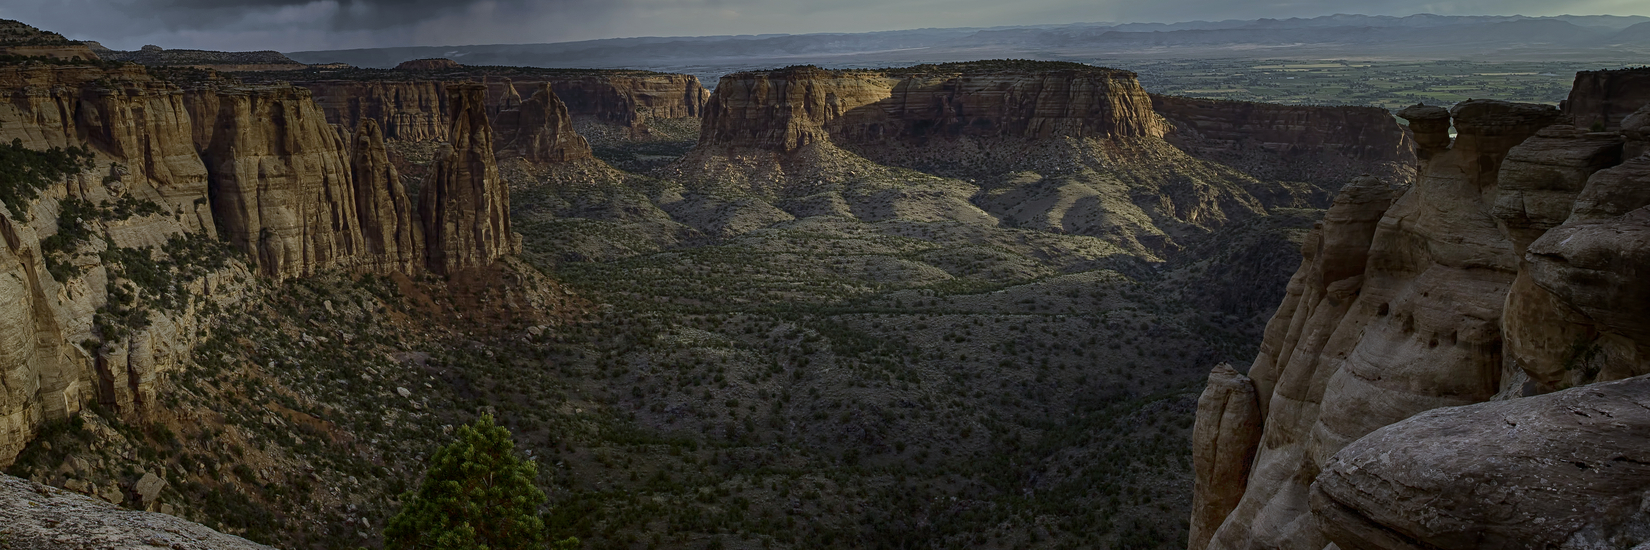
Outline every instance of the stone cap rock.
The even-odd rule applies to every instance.
[[[1535,130],[1557,122],[1561,114],[1555,106],[1526,103],[1517,103],[1495,100],[1469,100],[1455,105],[1449,112],[1459,133],[1487,136],[1497,136],[1507,134],[1532,134]]]

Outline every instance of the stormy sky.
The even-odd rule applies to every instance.
[[[5,0],[0,5],[0,18],[16,19],[78,39],[97,40],[115,49],[135,49],[147,43],[169,48],[291,51],[413,45],[448,45],[555,42],[619,37],[875,31],[932,27],[970,27],[1087,22],[1145,22],[1302,17],[1347,13],[1378,15],[1442,14],[1447,15],[1548,15],[1575,14],[1650,15],[1650,0],[1161,0]]]

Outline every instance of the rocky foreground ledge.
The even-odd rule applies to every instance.
[[[210,549],[266,549],[271,548],[238,537],[221,533],[196,523],[164,514],[123,509],[103,501],[11,476],[0,475],[0,548],[19,550],[71,548],[170,548],[175,550]]]

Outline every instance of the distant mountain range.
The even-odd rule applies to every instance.
[[[618,67],[704,74],[712,79],[729,69],[811,63],[839,69],[1003,57],[1085,61],[1152,58],[1247,57],[1338,59],[1398,59],[1637,60],[1650,52],[1650,16],[1445,16],[1422,14],[1403,17],[1343,15],[1308,18],[1113,24],[1095,23],[1007,27],[928,29],[859,33],[625,38],[556,43],[412,47],[290,52],[286,55],[302,63],[347,63],[356,66],[386,68],[410,59],[447,57],[465,64],[601,68]]]

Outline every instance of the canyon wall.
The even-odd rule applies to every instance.
[[[770,71],[736,73],[724,77],[705,109],[700,141],[708,146],[749,148],[785,152],[828,139],[839,145],[871,147],[884,143],[916,143],[960,137],[1046,139],[1065,137],[1161,137],[1165,130],[1131,72],[1075,65],[1055,70],[971,69],[966,63],[923,71],[829,71],[809,66]]]
[[[1577,72],[1571,93],[1563,104],[1564,111],[1572,116],[1577,127],[1587,129],[1617,130],[1625,118],[1650,101],[1650,74],[1641,69],[1622,69],[1618,70],[1583,71]]]
[[[499,184],[485,112],[465,106],[462,123],[446,129],[460,147],[425,191],[441,196],[428,211],[436,223],[426,230],[388,158],[382,130],[369,118],[353,131],[329,124],[308,90],[287,85],[231,86],[215,82],[196,83],[189,89],[150,77],[141,67],[14,65],[0,67],[0,90],[8,90],[7,102],[0,102],[0,141],[20,147],[6,162],[30,163],[34,151],[87,147],[87,157],[61,162],[80,172],[38,188],[11,180],[5,190],[7,212],[0,215],[0,272],[0,322],[6,329],[0,339],[0,464],[8,463],[44,421],[68,417],[95,399],[117,412],[141,418],[155,403],[156,385],[185,365],[195,344],[210,334],[211,311],[231,306],[254,290],[256,275],[278,280],[328,270],[418,273],[429,263],[440,273],[485,264],[513,249],[506,190]],[[463,105],[479,105],[479,85],[452,87],[466,92]],[[426,240],[438,243],[436,260],[427,262]]]
[[[1399,113],[1411,121],[1421,163],[1419,180],[1406,191],[1363,183],[1347,187],[1303,245],[1303,260],[1249,370],[1264,418],[1258,442],[1196,457],[1198,479],[1191,548],[1353,548],[1629,547],[1650,538],[1650,526],[1624,494],[1642,494],[1650,480],[1627,469],[1601,470],[1586,466],[1600,459],[1577,442],[1606,440],[1612,449],[1642,448],[1650,437],[1631,417],[1578,430],[1556,428],[1551,401],[1528,397],[1557,391],[1603,412],[1620,401],[1587,391],[1590,384],[1650,374],[1647,282],[1650,266],[1646,157],[1622,159],[1635,135],[1589,132],[1587,114],[1563,113],[1546,106],[1474,100],[1449,109],[1416,106]],[[1558,491],[1535,491],[1527,459],[1488,463],[1504,444],[1547,452],[1539,460],[1576,464],[1538,478]],[[1211,421],[1201,412],[1193,447],[1204,448],[1230,437]],[[1529,421],[1512,434],[1497,420],[1461,423],[1442,419],[1513,418],[1499,412],[1517,410]],[[1609,476],[1616,488],[1602,492],[1584,487],[1576,476]],[[1252,453],[1254,463],[1240,479],[1214,476],[1243,464]],[[1529,438],[1545,430],[1570,444],[1536,444]],[[1583,89],[1579,88],[1567,107],[1600,103]],[[1243,493],[1237,503],[1223,497],[1235,490]],[[1452,121],[1459,134],[1452,142],[1447,133]],[[1511,399],[1506,406],[1474,403]],[[1213,410],[1232,407],[1210,400]]]
[[[1189,154],[1239,168],[1264,179],[1343,182],[1365,173],[1390,177],[1415,165],[1414,144],[1404,128],[1394,123],[1391,113],[1381,108],[1342,106],[1332,107],[1284,105],[1152,95],[1153,109],[1167,120],[1170,128],[1165,138]]]
[[[484,266],[502,256],[519,250],[519,244],[510,229],[508,188],[499,176],[494,154],[493,132],[489,123],[485,101],[486,88],[481,84],[461,83],[446,86],[455,117],[449,130],[450,142],[438,155],[429,180],[420,188],[419,211],[426,243],[426,261],[430,271],[448,276],[465,268]]]
[[[415,73],[414,77],[387,75],[382,79],[300,81],[295,84],[312,90],[328,121],[354,129],[364,118],[378,121],[387,139],[415,141],[445,140],[453,112],[443,88],[454,82],[478,80],[486,84],[486,105],[491,116],[514,107],[548,85],[572,116],[584,116],[645,133],[647,120],[698,117],[710,95],[692,75],[637,73],[621,71],[570,71],[564,74],[515,74],[509,77],[497,77],[466,70],[450,74],[441,71]]]
[[[507,101],[493,120],[499,150],[536,162],[564,163],[593,157],[589,142],[574,130],[571,116],[566,106],[553,91],[550,85],[544,84],[534,90],[526,100]]]

